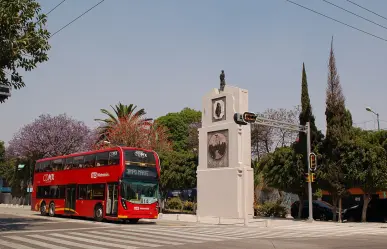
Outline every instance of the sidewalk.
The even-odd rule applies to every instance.
[[[244,226],[244,219],[236,219],[213,217],[197,217],[196,215],[186,214],[166,214],[160,213],[157,220],[161,222],[164,221],[186,224],[199,225],[227,225]],[[31,211],[31,206],[27,206],[7,204],[0,204],[0,213],[7,214],[22,216],[32,216],[42,218],[50,218],[48,217],[43,217],[39,215],[39,212]],[[248,221],[248,225],[254,227],[266,227],[274,225],[287,225],[294,224],[295,220],[291,219],[251,218]],[[145,220],[148,221],[155,221],[153,220]]]
[[[186,214],[159,214],[159,220],[177,221],[206,224],[213,225],[229,225],[244,226],[244,219],[215,217],[197,217],[196,215]],[[248,226],[261,227],[267,227],[276,224],[276,225],[283,224],[283,225],[288,224],[292,224],[293,220],[291,219],[282,219],[260,218],[248,218]]]
[[[35,215],[39,213],[31,210],[31,206],[27,205],[20,205],[4,204],[0,204],[0,214],[4,214],[21,215]]]
[[[198,224],[217,225],[235,225],[244,226],[244,219],[231,219],[215,217],[199,217],[199,220],[196,215],[186,214],[166,214],[160,213],[157,221],[171,221],[179,223],[179,222],[184,223]],[[40,217],[39,212],[31,211],[31,206],[27,206],[7,204],[0,204],[0,213],[6,214],[26,216],[31,216]],[[249,225],[261,227],[267,226],[267,219],[249,219]],[[293,221],[289,219],[284,220],[280,223],[286,222],[286,220]],[[278,223],[278,221],[275,222]]]
[[[291,218],[276,218],[256,217],[248,219],[248,226],[251,227],[261,228],[266,227],[294,227],[294,230],[301,226],[305,226],[316,227],[316,226],[323,227],[329,226],[330,227],[336,226],[347,227],[382,228],[387,228],[387,223],[353,223],[347,222],[343,223],[325,222],[315,221],[311,223],[305,220],[295,220]],[[184,224],[200,225],[221,225],[240,226],[244,226],[244,219],[234,219],[218,217],[197,217],[196,215],[186,214],[166,214],[160,213],[157,221],[165,221]],[[0,214],[8,214],[20,216],[30,216],[42,218],[53,219],[50,217],[46,217],[40,216],[40,213],[35,211],[31,211],[31,206],[26,206],[6,204],[0,204]],[[154,222],[154,220],[143,220],[148,221]]]

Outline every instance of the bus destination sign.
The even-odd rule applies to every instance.
[[[125,150],[124,152],[124,156],[125,164],[128,165],[142,164],[149,165],[155,165],[156,161],[153,152],[142,151],[140,150]]]
[[[146,168],[134,166],[127,166],[124,175],[126,177],[138,177],[149,178],[153,178],[151,179],[157,178],[157,173],[156,168]]]

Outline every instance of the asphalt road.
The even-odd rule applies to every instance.
[[[273,239],[252,239],[244,240],[226,241],[211,243],[188,245],[183,248],[191,249],[214,249],[212,248],[221,249],[295,249],[365,249],[363,248],[371,249],[383,249],[387,248],[387,239],[382,239],[375,236],[369,237],[350,238],[340,238],[320,239],[283,239],[279,238]],[[171,249],[182,248],[184,247],[165,246],[167,247],[159,247],[159,249]]]
[[[20,249],[35,249],[39,248],[62,249],[73,249],[78,248],[87,249],[120,248],[128,249],[157,247],[161,249],[193,249],[197,248],[206,249],[214,248],[219,249],[269,249],[310,249],[349,248],[354,249],[361,248],[374,249],[378,248],[383,249],[387,248],[387,237],[383,233],[376,237],[370,233],[363,235],[357,230],[357,235],[351,234],[336,237],[320,235],[316,238],[300,235],[290,235],[289,229],[272,229],[196,224],[192,224],[177,222],[144,222],[137,224],[123,224],[119,222],[96,222],[82,219],[60,218],[33,216],[18,216],[7,214],[0,214],[0,249],[7,249],[11,248]]]

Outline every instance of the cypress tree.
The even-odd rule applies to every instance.
[[[348,139],[349,131],[352,124],[352,118],[350,112],[345,107],[345,99],[343,94],[339,76],[336,66],[336,62],[333,47],[333,36],[332,38],[328,68],[328,76],[326,94],[326,112],[325,110],[327,128],[326,133],[326,138],[324,142],[325,167],[324,171],[325,179],[328,183],[328,187],[331,194],[334,208],[333,213],[333,219],[335,222],[336,216],[336,210],[337,202],[339,202],[339,222],[341,222],[341,199],[346,193],[345,170],[340,163],[340,156],[339,147],[341,143]]]
[[[306,76],[305,64],[303,63],[302,75],[301,94],[301,112],[299,118],[300,125],[304,125],[308,122],[310,123],[311,139],[311,151],[317,152],[318,145],[321,143],[323,136],[321,132],[317,128],[315,124],[315,117],[312,112],[312,108],[308,91],[307,74]],[[303,132],[299,132],[299,139],[295,147],[296,154],[302,157],[301,158],[298,163],[300,168],[303,172],[307,172],[308,165],[307,164],[307,156],[308,158],[307,149],[307,135]],[[304,198],[307,196],[307,186],[303,177],[305,175],[302,175],[302,181],[304,189],[303,195],[299,195],[300,203],[302,203]],[[300,219],[302,209],[302,205],[300,205],[299,213],[298,215]]]

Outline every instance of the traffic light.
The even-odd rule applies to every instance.
[[[305,175],[306,182],[315,182],[316,178],[316,177],[315,173],[309,173],[311,174],[307,173]]]
[[[316,173],[311,173],[311,180],[310,178],[311,182],[315,182],[316,179],[315,174]]]
[[[240,125],[247,125],[247,124],[243,119],[243,114],[237,113],[234,114],[234,119],[235,123],[239,124]]]
[[[315,171],[317,167],[317,158],[316,154],[312,153],[310,153],[309,158],[309,162],[310,166],[309,167],[311,171]]]
[[[257,114],[249,112],[244,112],[243,115],[243,120],[248,123],[255,123],[257,118]]]
[[[306,182],[310,182],[310,176],[307,172],[305,175]]]

